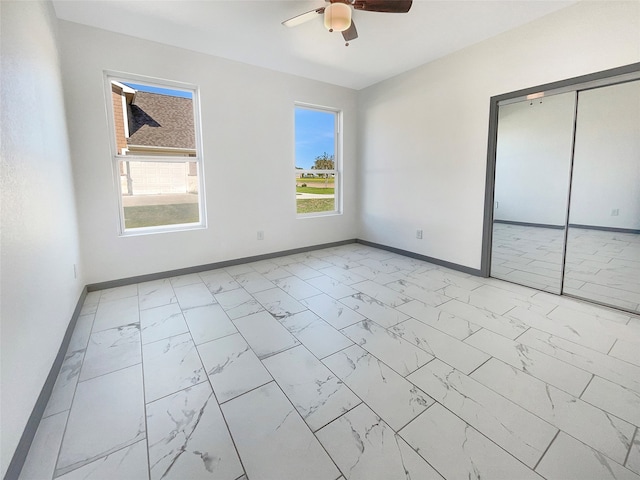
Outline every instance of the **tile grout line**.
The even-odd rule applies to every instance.
[[[626,466],[629,460],[630,455],[634,445],[635,439],[638,438],[640,439],[640,432],[639,434],[640,427],[636,426],[634,434],[631,439],[630,445],[626,456],[624,461],[622,465]]]
[[[145,380],[144,357],[142,338],[142,328],[140,302],[140,295],[138,298],[138,319],[140,342],[141,375],[142,379],[142,392],[143,410],[145,433],[145,438],[144,440],[146,447],[147,468],[148,478],[151,479],[151,459],[150,454],[149,433],[148,422]],[[169,282],[170,287],[177,304],[177,297],[170,281]],[[136,285],[139,293],[139,284]]]
[[[355,342],[347,335],[343,333],[343,335],[353,342],[353,344],[358,346],[368,354],[375,358],[401,377],[405,379],[417,370],[421,368],[428,363],[434,359],[431,359],[424,364],[411,371],[406,374],[401,373],[367,349],[362,345]],[[387,331],[387,328],[386,328],[365,316],[365,320],[360,321],[339,330],[341,333],[345,329],[366,321],[370,321],[383,330]],[[406,340],[402,339],[405,342],[413,347],[418,348],[419,350],[428,354],[426,351]],[[400,336],[394,333],[397,337],[401,338]],[[344,348],[349,348],[353,346],[353,345]],[[434,357],[434,355],[429,354]]]
[[[313,431],[302,416],[295,407],[295,406],[291,400],[287,395],[282,388],[274,378],[273,381],[276,387],[278,388],[292,408],[292,412],[296,413],[304,425],[311,434],[316,441],[336,468],[338,472],[342,473],[342,470],[338,466],[333,458],[327,451],[323,444],[322,444]],[[267,368],[263,364],[263,366],[269,373],[273,377]],[[340,478],[339,476],[336,478]],[[357,399],[358,398],[356,394]]]
[[[91,335],[93,331],[93,326],[95,322],[95,318],[97,314],[97,307],[96,312],[93,316],[94,317],[91,323],[91,327],[89,330],[89,334],[87,339],[87,343],[84,347],[84,352],[82,356],[81,366],[78,372],[78,376],[72,397],[71,403],[69,407],[67,416],[63,432],[57,454],[53,472],[52,473],[52,479],[56,479],[56,472],[58,469],[58,465],[62,451],[62,447],[67,433],[68,424],[72,409],[74,405],[77,391],[80,380],[79,381],[87,350]],[[98,300],[98,307],[100,302],[100,297]]]
[[[331,355],[339,353],[346,349],[355,346],[360,347],[365,353],[384,365],[399,376],[402,379],[421,392],[436,403],[436,400],[434,399],[423,390],[405,377],[401,375],[390,367],[384,362],[377,357],[361,347],[360,345],[354,343],[354,344]],[[330,367],[320,360],[323,365],[350,390],[360,399],[362,403],[363,403],[382,420],[382,417],[377,413],[375,409],[371,406],[347,385],[345,381],[333,371]],[[390,428],[396,433],[414,420],[424,412],[424,410],[414,417],[401,427],[395,430],[389,425]],[[424,364],[426,365],[435,359],[435,357]],[[427,410],[433,403],[424,409]],[[342,417],[341,414],[338,418]]]
[[[180,314],[187,328],[187,332],[176,335],[172,335],[144,345],[151,345],[155,343],[163,341],[165,342],[169,339],[177,336],[184,335],[188,333],[205,375],[207,377],[206,380],[197,383],[155,399],[147,404],[146,397],[146,387],[144,371],[144,360],[142,338],[141,339],[141,355],[143,386],[143,394],[145,425],[145,439],[147,447],[147,467],[149,478],[152,478],[151,473],[151,461],[148,423],[147,406],[151,404],[181,392],[185,391],[203,383],[208,382],[208,375],[205,368],[192,335],[191,330],[184,314],[184,310],[180,304],[173,283],[169,280],[169,285],[173,293],[173,298],[177,299],[175,303],[180,311]],[[186,287],[199,284],[197,282],[192,284],[184,285],[176,288]],[[141,318],[139,309],[140,329],[140,334],[142,337]],[[198,274],[197,274],[202,284],[206,286]],[[207,287],[207,290],[215,300],[212,294]],[[170,303],[162,306],[172,305],[171,301]]]
[[[281,350],[274,352],[269,353],[261,357],[256,354],[257,358],[262,362],[262,361],[270,358],[293,349],[299,346],[303,345],[296,337],[287,330],[287,334],[288,333],[294,338],[297,343],[293,345],[287,347]],[[250,344],[249,347],[251,348]],[[283,328],[285,328],[284,325]],[[255,350],[254,353],[255,355]]]
[[[316,359],[319,363],[321,365],[348,390],[357,398],[360,400],[360,404],[355,405],[337,417],[321,427],[312,432],[314,434],[329,424],[341,417],[348,412],[353,410],[359,405],[363,403],[366,405],[366,402],[348,385],[319,358],[309,349],[305,345],[301,343],[299,346],[303,348]],[[327,358],[327,357],[344,350],[342,349],[338,351],[324,357],[322,358]],[[348,346],[350,347],[345,347],[345,349],[353,346],[353,345]],[[288,397],[284,391],[283,392],[288,399]]]
[[[484,365],[494,358],[496,358],[486,352],[483,352],[490,356],[489,357],[489,358],[483,362],[467,374],[466,375],[466,376],[475,380],[475,378],[471,376],[474,373]],[[477,382],[479,383],[483,385],[481,382]],[[515,402],[511,402],[514,403],[515,405]],[[523,408],[524,410],[524,407],[520,407]],[[490,389],[490,390],[494,391],[491,389]]]
[[[538,354],[549,359],[557,362],[572,368],[579,370],[592,376],[592,378],[595,374],[561,359],[536,349],[535,348],[523,343],[517,342],[517,340],[512,340],[515,342],[526,347],[527,349],[530,348]],[[535,375],[530,372],[526,371],[519,367],[511,364],[499,358],[494,356],[489,352],[478,347],[474,347],[480,351],[488,355],[493,358],[502,362],[524,373],[528,374],[532,377],[547,384],[545,380]],[[551,385],[566,393],[575,397],[580,398],[580,397],[591,381],[591,378],[590,378],[579,397],[561,387],[556,385]],[[479,332],[479,330],[465,339],[464,342],[472,336]],[[475,369],[467,375],[470,375],[482,365],[480,365]],[[487,329],[483,329],[492,333],[496,335],[500,335]],[[533,329],[533,327],[526,329],[528,330]],[[491,358],[484,362],[484,363],[488,362]],[[470,346],[474,345],[469,344]]]
[[[81,383],[113,373],[139,364],[136,364],[121,368],[87,379],[81,381],[79,379],[85,359],[91,337],[95,333],[99,333],[109,329],[107,329],[94,332],[93,328],[98,308],[100,304],[101,298],[99,298],[96,311],[93,315],[94,317],[87,341],[87,345],[85,346],[80,369],[78,373],[78,379],[74,388],[74,394],[73,394],[71,406],[69,407],[63,435],[61,441],[57,456],[53,474],[55,479],[55,473],[57,469],[57,466],[62,448],[62,444],[65,437],[69,419],[75,398],[78,386]],[[104,456],[95,458],[89,462],[72,469],[65,473],[65,475],[76,470],[92,463],[102,458],[105,458],[112,454],[122,450],[134,444],[132,443],[108,454]],[[109,300],[105,300],[105,302],[119,300],[127,298],[133,298],[133,296]],[[142,343],[140,340],[140,349],[142,349]],[[138,290],[137,283],[136,285],[136,293]],[[141,353],[141,363],[142,361],[142,351]],[[146,427],[146,417],[145,419],[145,429]],[[139,330],[139,335],[141,335],[140,328]],[[112,328],[118,328],[117,326]],[[140,365],[142,370],[142,364]],[[145,438],[146,436],[146,430],[145,432]]]
[[[185,310],[183,310],[178,301],[177,302],[184,320],[195,351],[202,366],[206,380],[169,394],[163,397],[154,400],[152,403],[161,399],[162,398],[166,398],[177,393],[182,392],[195,386],[200,385],[206,382],[209,386],[211,390],[211,395],[215,401],[219,410],[232,443],[238,459],[244,473],[237,478],[242,478],[243,474],[248,478],[247,472],[237,447],[236,442],[230,430],[228,423],[221,406],[227,402],[235,399],[261,387],[275,380],[272,380],[266,383],[256,387],[249,391],[243,393],[222,403],[219,402],[209,375],[198,348],[200,346],[196,345],[189,323],[187,322],[184,314]],[[201,344],[200,345],[204,345],[206,344],[229,336],[238,334],[252,351],[255,356],[255,353],[240,331],[236,327],[233,319],[232,319],[226,315],[226,311],[223,308],[223,311],[229,320],[236,330],[236,332]],[[216,304],[221,306],[215,297],[213,293],[209,289],[204,281],[205,280],[200,279],[205,286],[216,302],[216,303],[207,305],[212,305]],[[243,286],[239,284],[239,289],[243,289],[246,293],[246,291]],[[235,282],[235,278],[225,270],[225,274],[226,273],[232,277]],[[253,299],[253,295],[247,292]],[[196,306],[191,308],[197,308]],[[195,283],[191,285],[198,284]],[[146,410],[146,403],[145,408]]]
[[[540,380],[526,372],[520,370],[516,370],[537,380],[570,396],[573,398],[591,406],[601,411],[607,417],[613,417],[633,426],[631,423],[615,415],[611,414],[603,409],[585,401],[554,386]],[[561,428],[526,408],[481,382],[472,377],[471,378],[498,395],[504,398],[510,402],[518,406],[532,415],[538,418],[544,422],[556,428],[560,429]],[[609,459],[614,463],[619,464],[616,460],[612,459],[609,455],[605,454],[594,447],[586,443],[582,440],[578,440],[593,450],[598,452]],[[496,361],[503,363],[513,369],[514,367],[496,358]]]
[[[352,342],[352,344],[338,350],[329,354],[324,356],[325,357],[320,358],[316,356],[317,359],[324,364],[323,360],[328,358],[329,357],[341,352],[354,346],[358,344],[352,341],[349,337],[347,337],[343,334],[348,340]],[[338,332],[340,332],[339,329]]]
[[[551,447],[551,446],[559,435],[562,430],[558,429],[558,430],[554,436],[551,441],[543,452],[542,454],[532,469],[533,471],[537,471],[536,470],[544,457],[547,453]]]
[[[271,378],[271,380],[256,386],[247,391],[237,395],[222,402],[218,403],[219,406],[221,406],[255,391],[256,390],[263,387],[268,384],[275,381],[268,370],[267,371],[267,372]]]
[[[408,441],[397,432],[394,432],[394,437],[396,440],[396,445],[398,437],[417,455],[439,475],[444,480],[446,480],[446,477],[411,445]],[[428,411],[430,407],[436,403],[436,402],[428,407],[416,417],[416,419],[427,411]],[[403,468],[404,466],[404,460],[402,460]]]
[[[609,357],[616,360],[634,365],[619,359],[616,357],[610,356],[603,352],[584,345],[582,345],[551,333],[546,332],[535,327],[530,327],[529,330],[536,331],[544,335],[548,335],[551,337],[557,338],[561,340],[577,346],[577,347],[585,349],[597,354]],[[593,373],[566,361],[558,358],[554,356],[548,354],[534,347],[527,345],[530,349],[531,348],[539,353],[541,353],[573,366],[589,373],[593,374]],[[560,350],[567,351],[563,348],[560,348]]]
[[[513,454],[497,443],[482,431],[470,424],[457,414],[451,410],[441,403],[434,399],[434,403],[429,407],[422,412],[413,420],[403,427],[404,428],[411,423],[416,420],[421,416],[425,414],[432,406],[438,404],[443,408],[449,413],[454,416],[460,421],[480,435],[490,443],[496,447],[501,450],[507,455],[511,457],[516,461],[522,464],[526,468],[533,471],[533,468],[528,466],[524,461],[517,457]],[[428,462],[426,458],[420,455],[424,460]],[[409,442],[407,440],[407,444],[411,446]]]
[[[395,431],[396,436],[400,437],[409,447],[412,450],[421,458],[432,468],[445,480],[448,479],[435,467],[422,455],[418,451],[419,449],[416,450],[400,433],[400,430],[408,425],[408,424],[403,427],[396,432]],[[412,421],[416,420],[427,412],[428,412],[430,408],[437,404],[443,406],[439,402],[435,401],[434,402],[417,415]]]
[[[113,373],[119,372],[126,369],[137,365],[141,365],[142,364],[142,360],[139,362],[137,362],[133,364],[122,367],[117,368],[113,370],[88,378],[87,378],[77,382],[79,383],[83,383],[100,378]]]
[[[226,334],[204,342],[197,344],[193,343],[198,347],[203,346],[215,341],[220,340],[239,333],[239,332],[236,327],[236,332],[230,333],[231,334]],[[233,325],[233,322],[230,318],[229,320]],[[184,322],[187,323],[187,329],[188,327],[188,322]],[[235,324],[234,327],[235,329]]]
[[[595,377],[596,377],[596,375],[592,373],[591,376],[591,377],[583,389],[579,396],[576,397],[582,400],[582,397]],[[597,408],[599,408],[598,406]]]
[[[361,405],[364,405],[371,409],[361,398],[354,393],[354,394],[360,401],[353,406],[347,410],[343,411],[339,416],[329,421],[314,431],[312,431],[313,435],[317,437],[317,433],[324,429],[326,427],[332,424],[343,417],[348,413],[351,412]],[[349,387],[340,380],[347,388]],[[376,413],[376,416],[380,417]],[[318,439],[319,443],[321,441]],[[334,377],[338,379],[338,377]]]
[[[357,394],[334,372],[319,358],[304,345],[301,342],[299,346],[305,349],[325,368],[346,388],[361,402],[353,406],[348,410],[343,412],[337,417],[333,419],[324,425],[320,427],[314,432],[308,425],[304,419],[302,419],[318,442],[339,471],[343,476],[345,475],[336,463],[332,456],[331,456],[322,443],[317,437],[317,432],[318,432],[334,422],[338,420],[348,413],[352,411],[360,405],[364,405],[372,411],[379,419],[383,421],[379,415]],[[324,358],[334,355],[348,348],[350,348],[358,344],[354,343],[342,349],[325,356]],[[290,403],[291,400],[282,389],[278,383],[274,378],[275,383],[289,401]],[[327,322],[314,312],[312,312],[322,321],[328,324]],[[373,356],[371,353],[367,352],[370,355],[380,361],[377,357]],[[335,330],[342,333],[340,329]],[[348,337],[347,338],[353,342],[353,340]],[[296,410],[294,405],[294,410]]]
[[[211,381],[210,377],[197,346],[194,341],[194,347],[202,365],[207,379],[206,381],[211,389],[211,394],[216,403],[221,416],[225,424],[226,428],[243,471],[248,480],[248,474],[241,456],[239,452],[237,447],[236,442],[232,434],[227,420],[222,409],[221,403],[219,402]],[[243,475],[241,475],[237,478],[242,478]],[[187,327],[190,331],[188,323]],[[256,388],[266,385],[264,384]],[[235,398],[245,394],[242,394]],[[229,399],[228,401],[233,400]]]
[[[517,340],[533,327],[529,326],[531,325],[527,325],[527,326],[526,330],[525,330],[514,338],[515,339],[512,339],[514,342],[521,343]]]

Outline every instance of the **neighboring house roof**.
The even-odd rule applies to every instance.
[[[154,147],[163,147],[187,149],[195,149],[194,114],[191,99],[146,92],[136,91],[133,103],[130,105],[129,128],[129,138],[127,143],[131,146],[136,145]]]
[[[122,93],[129,94],[135,94],[136,90],[120,82],[113,80],[112,79],[111,84],[117,87]]]

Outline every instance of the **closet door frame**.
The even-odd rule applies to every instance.
[[[628,65],[594,73],[524,89],[491,97],[490,102],[487,161],[485,188],[485,197],[481,265],[480,272],[483,277],[490,277],[492,248],[493,222],[496,164],[498,121],[498,111],[500,105],[541,97],[546,95],[570,92],[575,92],[577,97],[578,92],[595,88],[623,83],[640,79],[640,62]],[[573,170],[573,159],[576,131],[574,114],[574,124],[571,157],[571,165],[570,180]],[[569,225],[565,225],[565,242],[563,248],[563,263],[562,274],[564,277],[564,263],[566,252],[566,243]],[[570,194],[571,181],[569,185],[569,198],[567,208],[566,222],[569,223]]]

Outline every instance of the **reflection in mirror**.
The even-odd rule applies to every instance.
[[[640,312],[640,81],[626,83],[579,92],[569,225],[563,293],[635,312]]]
[[[566,220],[575,104],[575,93],[571,92],[553,96],[499,106],[494,199],[491,276],[554,293],[561,293],[563,252]]]

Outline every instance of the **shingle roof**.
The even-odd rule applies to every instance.
[[[134,103],[130,106],[129,145],[136,145],[195,149],[194,118],[192,103],[191,99],[146,92],[136,91]]]

